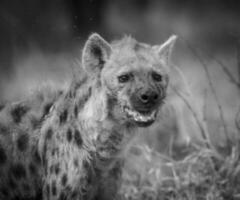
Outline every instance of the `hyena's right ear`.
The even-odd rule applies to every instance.
[[[91,35],[85,44],[82,55],[82,63],[84,68],[88,73],[93,74],[99,73],[110,56],[112,51],[110,44],[104,40],[101,36],[95,33]]]

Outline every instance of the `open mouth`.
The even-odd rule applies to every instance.
[[[157,112],[157,110],[153,110],[155,111],[141,113],[135,110],[130,109],[130,108],[126,106],[125,105],[124,110],[127,114],[127,116],[133,119],[135,123],[136,123],[140,126],[148,126],[154,122],[156,118]]]

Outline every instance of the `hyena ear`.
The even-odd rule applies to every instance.
[[[155,45],[154,49],[156,49],[158,54],[159,54],[160,58],[160,59],[164,60],[167,64],[169,64],[173,48],[176,41],[177,37],[176,35],[172,35],[168,40],[161,45],[156,47]]]
[[[85,44],[82,55],[82,64],[85,70],[90,73],[96,73],[100,72],[103,67],[105,63],[109,58],[111,54],[112,50],[110,44],[104,40],[101,36],[95,33],[91,35]]]

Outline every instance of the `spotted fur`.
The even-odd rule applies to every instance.
[[[140,43],[130,37],[126,37],[119,41],[109,44],[97,34],[93,34],[87,41],[84,47],[82,57],[82,68],[79,74],[72,82],[66,91],[43,93],[39,92],[33,99],[11,104],[1,107],[0,118],[0,199],[10,199],[77,200],[112,199],[116,197],[121,178],[121,171],[124,161],[121,155],[121,151],[133,136],[137,126],[148,126],[154,122],[155,114],[161,106],[165,96],[168,83],[169,57],[176,37],[172,37],[162,45],[153,47],[149,45]],[[126,106],[134,111],[125,111]],[[128,77],[122,79],[118,78],[124,75]],[[139,117],[130,113],[138,113]],[[158,72],[158,77],[153,76]]]

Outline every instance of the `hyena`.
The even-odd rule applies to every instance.
[[[139,127],[147,127],[154,123],[165,99],[169,78],[169,69],[171,52],[177,36],[171,37],[161,45],[153,46],[138,42],[129,36],[110,44],[97,34],[92,34],[85,44],[82,54],[82,61],[80,73],[76,75],[68,89],[57,92],[50,98],[40,94],[36,101],[25,101],[3,106],[0,115],[0,199],[18,199],[69,200],[82,199],[86,200],[99,199],[116,199],[121,178],[121,172],[124,162],[121,152],[133,137]]]

